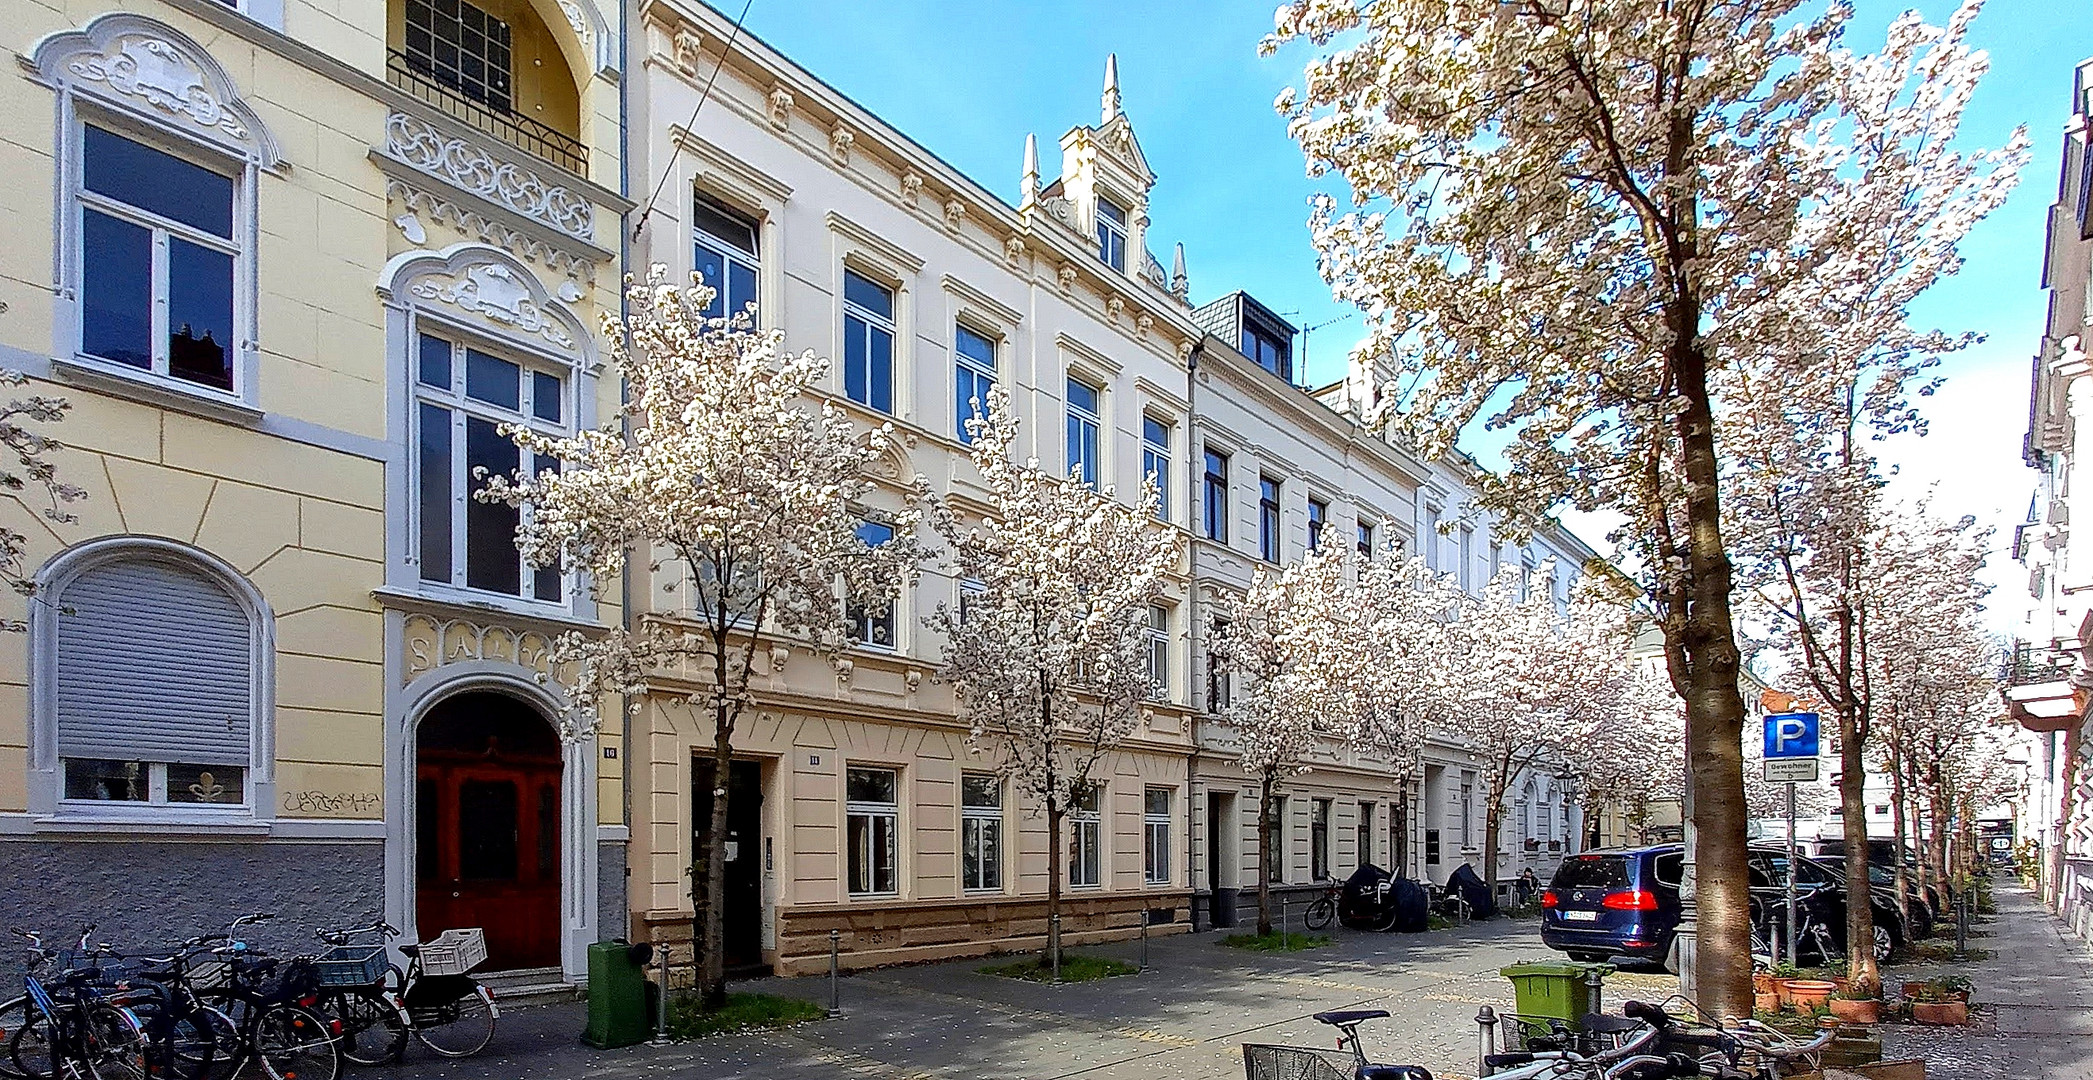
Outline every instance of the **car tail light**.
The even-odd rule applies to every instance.
[[[1615,910],[1654,910],[1659,906],[1654,892],[1639,890],[1630,890],[1621,892],[1612,892],[1605,896],[1602,902],[1603,907]]]
[[[1541,893],[1540,900],[1540,905],[1544,908],[1554,908],[1558,906],[1559,902],[1559,898],[1557,893],[1551,890],[1546,890]]]

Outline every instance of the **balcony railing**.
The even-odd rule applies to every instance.
[[[2073,666],[2073,660],[2069,652],[2051,645],[2022,641],[2014,642],[2007,674],[2009,686],[2017,686],[2056,681],[2068,678]]]
[[[493,109],[470,98],[413,66],[406,55],[393,49],[388,53],[387,80],[391,85],[451,117],[508,144],[579,175],[586,176],[587,150],[579,141],[535,119]]]

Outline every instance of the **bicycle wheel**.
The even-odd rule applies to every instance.
[[[446,1004],[409,1010],[417,1039],[434,1052],[447,1057],[462,1058],[478,1053],[492,1040],[498,1014],[490,991],[473,981],[471,991]]]
[[[306,1008],[292,1005],[267,1006],[256,1019],[252,1032],[253,1055],[271,1080],[337,1080],[342,1059],[332,1031],[332,1021]]]
[[[382,1065],[398,1059],[404,1051],[409,1035],[408,1028],[390,994],[374,990],[341,990],[328,993],[320,999],[319,1009],[340,1021],[342,1030],[338,1041],[342,1056],[350,1063],[360,1065]]]
[[[12,1080],[40,1080],[53,1075],[51,1031],[48,1018],[40,1014],[29,1020],[25,1012],[24,1020],[9,1028],[6,1052],[0,1055],[6,1066],[6,1075]]]
[[[148,1080],[152,1074],[148,1059],[149,1043],[137,1019],[129,1010],[100,1003],[87,1006],[86,1019],[81,1039],[81,1055],[88,1074],[98,1080]]]
[[[1335,916],[1336,904],[1326,892],[1314,900],[1309,906],[1304,917],[1305,926],[1311,930],[1323,930],[1329,926]]]
[[[166,1054],[172,1074],[179,1080],[231,1080],[239,1071],[242,1061],[243,1042],[237,1027],[225,1014],[209,1006],[195,1005],[174,1024]]]

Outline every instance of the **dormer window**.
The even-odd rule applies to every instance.
[[[1290,348],[1290,336],[1283,336],[1275,330],[1246,319],[1241,331],[1241,351],[1246,357],[1280,378],[1292,382],[1292,375]]]
[[[1099,259],[1114,269],[1124,272],[1126,265],[1126,252],[1128,237],[1127,211],[1100,194],[1096,201],[1096,225]]]

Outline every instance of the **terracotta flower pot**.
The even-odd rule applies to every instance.
[[[1832,1015],[1845,1022],[1860,1024],[1872,1024],[1880,1022],[1881,1001],[1874,999],[1857,999],[1831,998],[1828,1003]]]
[[[1783,1008],[1789,1007],[1794,1002],[1789,987],[1789,983],[1794,980],[1783,978],[1773,980],[1774,990],[1779,1006]]]
[[[1928,988],[1929,984],[1924,981],[1906,981],[1901,984],[1900,995],[1906,999],[1915,999]]]
[[[1755,972],[1753,976],[1753,986],[1755,994],[1770,994],[1776,992],[1776,980],[1769,973]]]
[[[1779,994],[1772,992],[1754,993],[1754,1012],[1776,1012],[1780,1007]]]
[[[1792,979],[1787,982],[1787,989],[1793,1004],[1798,1010],[1813,1010],[1827,1001],[1836,988],[1832,982],[1822,980]]]
[[[1834,988],[1834,993],[1843,993],[1850,989],[1850,981],[1848,977],[1840,976],[1833,976],[1823,981],[1830,982]]]
[[[1912,1007],[1913,1018],[1917,1023],[1948,1026],[1965,1024],[1968,1020],[1968,1005],[1963,1002],[1946,1001],[1948,1002],[1913,1002]]]

